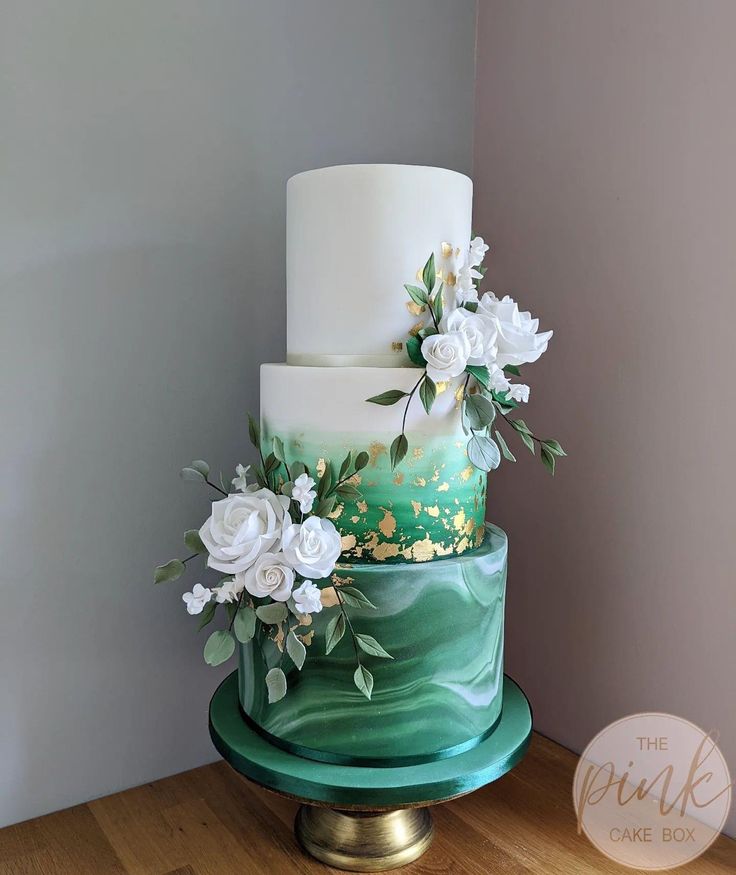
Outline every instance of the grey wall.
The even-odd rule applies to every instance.
[[[424,163],[471,170],[475,3],[438,0],[319,0],[251,2],[146,2],[6,0],[0,8],[0,595],[0,825],[16,821],[215,759],[206,728],[207,700],[223,673],[204,667],[194,621],[184,611],[179,583],[153,588],[151,567],[180,553],[179,535],[207,515],[205,493],[177,478],[180,465],[201,456],[228,470],[248,455],[244,411],[258,407],[258,363],[283,358],[285,331],[284,264],[285,182],[292,173],[317,166],[350,162]]]
[[[476,227],[492,240],[489,283],[499,293],[510,291],[557,333],[543,361],[526,369],[534,387],[526,421],[570,450],[553,482],[522,447],[519,463],[490,476],[490,516],[510,530],[511,554],[508,594],[507,665],[531,696],[538,729],[578,751],[607,723],[636,711],[665,710],[722,733],[721,747],[733,770],[736,766],[736,617],[733,436],[736,432],[734,396],[734,325],[736,321],[736,115],[734,109],[736,6],[731,0],[544,0],[483,0],[480,5],[475,158]],[[728,828],[736,833],[736,810]]]

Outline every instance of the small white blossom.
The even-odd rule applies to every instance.
[[[244,467],[241,463],[236,466],[236,477],[231,481],[234,488],[239,491],[244,492],[246,491],[248,484],[246,479],[251,467],[250,465]]]
[[[527,403],[529,399],[530,389],[528,385],[522,384],[512,384],[508,391],[508,398],[520,403]]]
[[[204,587],[200,584],[195,584],[193,588],[192,592],[186,592],[181,596],[186,605],[187,611],[190,615],[196,615],[201,613],[205,606],[211,599],[212,593],[210,589]]]
[[[489,375],[489,386],[494,392],[501,393],[507,392],[510,388],[511,384],[501,368],[496,364],[488,365]]]
[[[214,589],[216,600],[220,604],[233,602],[237,601],[244,588],[244,583],[236,577],[225,580],[220,586]]]
[[[319,588],[310,580],[305,580],[298,588],[293,591],[293,597],[296,610],[301,614],[319,613],[322,609],[321,596]]]
[[[457,281],[455,295],[455,299],[457,306],[461,306],[466,303],[477,303],[479,299],[477,290],[474,280],[482,278],[480,273],[469,266],[465,264],[459,271],[457,275]]]
[[[315,480],[304,473],[297,477],[294,483],[292,491],[292,499],[298,503],[302,513],[309,513],[312,509],[317,492],[312,488],[315,486]]]
[[[443,334],[435,334],[424,339],[421,346],[421,352],[427,363],[426,370],[428,377],[436,383],[441,382],[460,375],[466,368],[470,351],[470,345],[466,335],[459,331],[450,331]]]
[[[470,267],[475,267],[480,265],[489,249],[489,247],[485,242],[482,237],[476,236],[470,243],[468,260]]]

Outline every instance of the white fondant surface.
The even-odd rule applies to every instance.
[[[454,246],[467,246],[471,235],[472,181],[466,176],[443,168],[381,164],[336,166],[294,175],[287,184],[287,360],[304,364],[344,365],[346,356],[364,356],[354,363],[369,366],[401,365],[408,362],[405,351],[392,348],[392,344],[403,341],[417,317],[408,312],[404,283],[416,283],[416,273],[433,251],[439,260],[443,241]]]

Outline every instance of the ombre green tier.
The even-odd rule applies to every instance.
[[[312,617],[314,635],[301,673],[284,652],[282,656],[273,642],[255,641],[239,647],[239,698],[244,713],[270,740],[306,757],[331,762],[380,765],[410,764],[448,757],[477,744],[491,732],[500,715],[502,703],[504,603],[508,539],[501,530],[489,524],[482,547],[463,556],[447,558],[428,564],[379,565],[374,563],[355,564],[338,572],[337,584],[354,586],[376,605],[378,610],[347,608],[354,630],[375,637],[395,659],[381,659],[361,653],[361,658],[376,680],[370,702],[354,687],[355,653],[348,632],[330,654],[325,656],[325,628],[338,608],[327,608]],[[267,703],[266,671],[280,663],[287,675],[288,695],[274,704]]]

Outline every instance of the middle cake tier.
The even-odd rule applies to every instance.
[[[335,474],[348,451],[369,453],[369,464],[352,480],[362,497],[338,504],[330,516],[342,536],[343,560],[420,562],[463,553],[482,544],[484,533],[486,476],[469,462],[460,414],[461,377],[437,386],[437,399],[429,416],[415,393],[406,415],[405,430],[410,445],[406,458],[392,471],[389,453],[390,444],[401,431],[407,397],[388,407],[370,403],[366,399],[394,388],[409,394],[423,372],[414,368],[329,367],[265,364],[261,366],[261,427],[266,447],[276,435],[283,440],[288,460],[301,460],[313,472],[320,472],[330,463]]]

